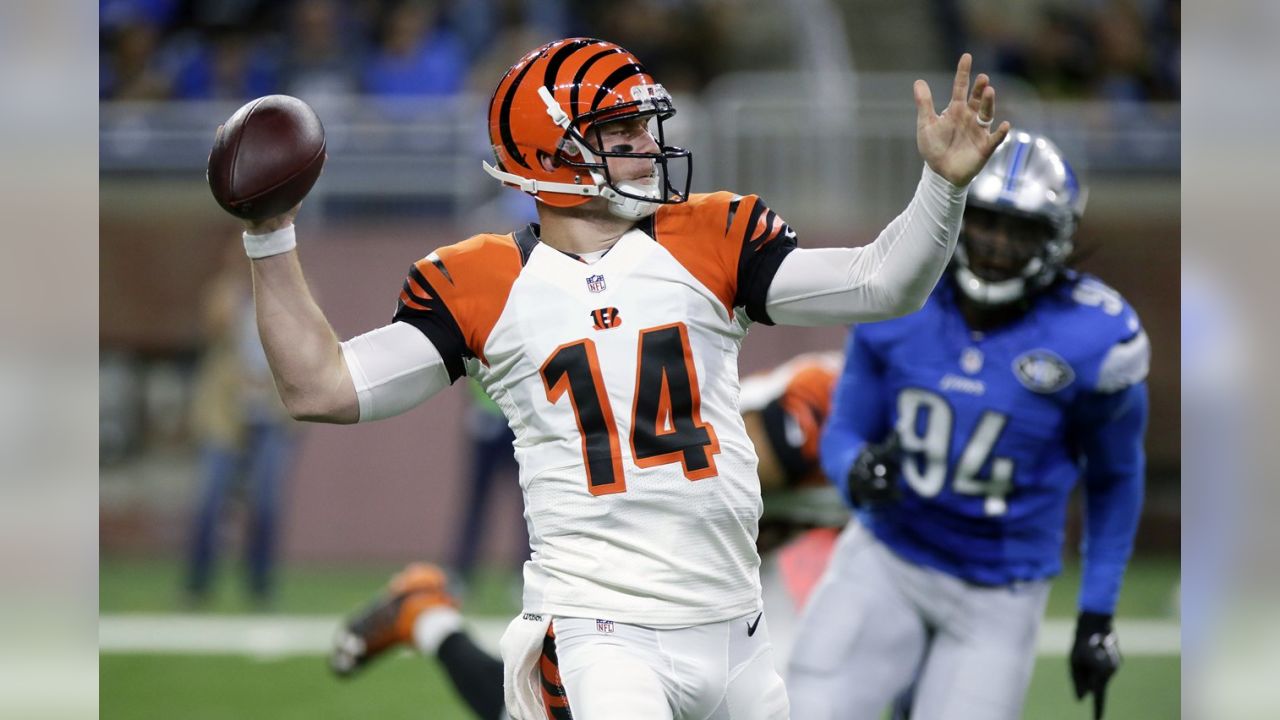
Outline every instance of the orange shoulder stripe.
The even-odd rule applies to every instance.
[[[488,363],[483,353],[489,335],[506,305],[510,290],[522,268],[520,252],[511,235],[482,234],[440,249],[415,263],[416,267],[451,312],[465,339],[469,350],[483,362]]]
[[[714,293],[731,315],[736,291],[738,261],[746,228],[740,227],[734,233],[734,226],[741,226],[746,221],[745,208],[740,208],[731,219],[730,212],[735,196],[727,191],[708,194],[694,194],[683,204],[662,206],[655,215],[654,228],[657,241],[671,253],[678,262]]]

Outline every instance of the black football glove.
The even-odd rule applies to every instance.
[[[1103,717],[1106,687],[1111,678],[1117,671],[1121,662],[1117,636],[1112,627],[1112,615],[1087,612],[1081,612],[1078,617],[1074,643],[1070,657],[1071,675],[1077,700],[1083,699],[1089,692],[1094,694],[1094,719],[1099,720]]]
[[[850,500],[856,508],[872,507],[895,501],[899,496],[897,481],[900,465],[900,444],[896,431],[880,444],[868,444],[853,462],[848,475],[848,485]]]

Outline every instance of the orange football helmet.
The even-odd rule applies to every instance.
[[[552,42],[528,53],[509,69],[496,88],[489,107],[489,134],[497,165],[483,164],[486,172],[503,183],[528,193],[549,206],[577,207],[595,196],[605,197],[613,214],[636,220],[652,214],[660,204],[683,202],[687,197],[692,164],[690,151],[665,145],[663,122],[677,112],[667,91],[650,76],[635,56],[611,42],[586,38],[572,38]],[[656,120],[658,152],[609,151],[602,144],[598,126],[609,122],[635,118]],[[609,156],[653,160],[655,173],[651,181],[614,181],[607,164]],[[683,188],[673,188],[671,163],[683,160]],[[543,157],[555,160],[554,170],[543,168]]]

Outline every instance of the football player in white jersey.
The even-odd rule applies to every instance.
[[[743,378],[740,404],[747,433],[759,457],[758,474],[765,496],[757,547],[762,559],[761,580],[764,607],[769,619],[771,643],[779,673],[784,669],[796,616],[827,562],[839,530],[849,518],[843,504],[819,468],[818,441],[831,405],[831,397],[843,360],[838,352],[802,354],[770,371]],[[485,650],[466,629],[456,601],[447,590],[447,576],[438,566],[415,562],[393,577],[381,594],[347,619],[336,637],[329,663],[337,676],[353,678],[376,659],[399,647],[411,647],[439,662],[457,694],[479,719],[505,718],[502,661]],[[544,642],[542,663],[552,686],[556,684],[557,660],[554,642]],[[545,699],[552,716],[565,705],[562,697],[552,696]]]
[[[914,311],[925,301],[953,253],[969,184],[1008,132],[1007,122],[992,130],[996,94],[985,75],[970,79],[971,56],[960,58],[948,107],[936,114],[927,83],[915,82],[918,145],[925,166],[913,200],[870,246],[797,251],[795,233],[757,197],[720,193],[692,195],[672,181],[691,153],[665,144],[662,125],[675,111],[669,96],[631,53],[606,41],[577,38],[553,42],[527,53],[501,78],[490,105],[489,129],[496,162],[486,173],[537,198],[540,223],[507,235],[480,235],[429,254],[410,268],[393,322],[341,343],[309,293],[295,252],[294,211],[248,227],[244,243],[252,261],[259,327],[283,401],[298,419],[349,424],[389,417],[415,406],[464,374],[476,378],[505,413],[515,433],[532,555],[525,568],[524,613],[512,622],[502,642],[507,710],[518,718],[545,717],[549,706],[571,708],[575,718],[786,717],[789,705],[762,625],[755,535],[761,504],[755,454],[738,411],[737,354],[751,323],[844,324],[889,318]],[[563,686],[547,690],[539,660],[548,637],[553,639]]]

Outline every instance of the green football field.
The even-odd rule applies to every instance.
[[[401,652],[382,661],[355,679],[340,682],[329,673],[322,654],[197,654],[178,647],[162,653],[146,651],[100,653],[100,717],[105,718],[186,718],[470,718],[468,710],[457,700],[441,669],[432,661]],[[1140,648],[1136,633],[1131,633],[1124,665],[1109,693],[1107,718],[1159,720],[1179,718],[1180,658],[1176,650]],[[344,614],[373,596],[394,567],[356,569],[290,568],[284,572],[275,611],[282,620]],[[177,567],[174,563],[107,559],[101,564],[100,605],[103,618],[168,617],[181,608]],[[1118,622],[1122,651],[1126,649],[1125,619],[1155,621],[1166,626],[1174,622],[1171,607],[1178,570],[1176,560],[1147,560],[1133,565],[1122,597]],[[1092,709],[1071,697],[1065,656],[1057,654],[1039,657],[1024,717],[1038,719],[1090,719]],[[512,576],[491,572],[476,582],[465,606],[470,616],[499,620],[515,611]],[[1072,567],[1055,586],[1048,617],[1060,625],[1073,615],[1077,571]],[[236,618],[247,607],[230,583],[203,614],[187,617]]]
[[[320,656],[268,661],[226,656],[135,655],[103,655],[100,663],[100,717],[139,720],[262,718],[282,720],[325,718],[473,718],[454,694],[442,671],[431,661],[406,655],[387,659],[352,681],[333,680]],[[1123,720],[1172,720],[1179,717],[1179,657],[1129,657],[1109,692],[1107,717]],[[1037,665],[1024,717],[1039,720],[1084,720],[1091,717],[1091,707],[1073,702],[1064,658],[1042,658]]]
[[[370,599],[401,566],[384,564],[357,567],[289,566],[282,569],[274,611],[289,614],[315,614],[346,613]],[[176,561],[105,556],[100,560],[99,603],[100,613],[160,613],[191,610],[181,603],[181,568]],[[1179,574],[1178,558],[1136,558],[1126,574],[1117,612],[1119,617],[1172,618],[1172,601]],[[519,575],[490,569],[482,570],[466,598],[465,610],[468,615],[512,617],[518,609]],[[222,570],[209,605],[200,610],[217,614],[232,614],[255,610],[242,596],[239,579],[230,569]],[[1048,617],[1075,617],[1075,593],[1079,585],[1079,567],[1069,563],[1055,582],[1046,613]]]

